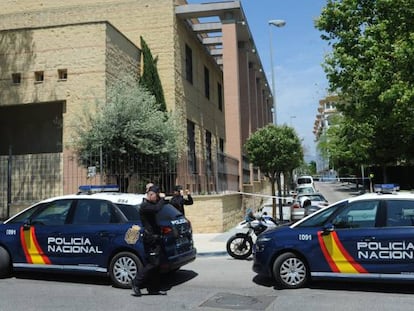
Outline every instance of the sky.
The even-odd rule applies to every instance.
[[[322,8],[326,5],[326,0],[240,0],[252,35],[269,83],[272,85],[271,57],[269,52],[273,51],[273,59],[276,95],[277,119],[277,124],[284,124],[294,127],[304,147],[305,161],[308,162],[316,159],[316,147],[314,140],[313,128],[316,117],[319,100],[324,98],[327,94],[328,83],[322,65],[325,56],[330,50],[327,43],[320,38],[321,33],[314,27],[314,19],[319,16]],[[281,19],[287,23],[284,27],[269,26],[268,20]],[[222,2],[215,0],[188,0],[189,3],[212,2]],[[272,41],[272,49],[269,42]]]

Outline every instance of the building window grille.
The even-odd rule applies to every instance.
[[[195,147],[195,124],[192,122],[188,120],[187,123],[187,131],[188,143],[187,141],[188,149],[188,163],[189,169],[191,173],[196,174],[197,172],[196,150]]]
[[[206,170],[207,174],[211,175],[213,173],[212,160],[212,135],[210,131],[206,131],[205,143],[206,147]]]

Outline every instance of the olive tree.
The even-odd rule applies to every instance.
[[[135,81],[119,81],[110,89],[106,102],[97,102],[92,109],[84,109],[83,116],[78,116],[75,125],[74,145],[81,161],[86,165],[90,164],[90,159],[99,154],[99,150],[103,150],[107,156],[117,163],[126,163],[131,156],[155,159],[165,159],[169,161],[176,159],[182,143],[179,139],[181,131],[173,114],[161,110],[153,95]],[[126,167],[121,164],[116,167],[122,167],[124,171],[116,172],[122,181],[138,167]],[[165,161],[156,161],[160,164]]]
[[[295,168],[299,166],[303,160],[303,151],[300,140],[293,128],[285,125],[277,126],[270,124],[255,132],[249,137],[244,146],[248,159],[254,166],[259,168],[262,173],[270,180],[272,195],[276,194],[275,183],[277,184],[279,203],[279,212],[280,220],[283,220],[282,192],[281,181],[281,174],[283,173],[287,175]],[[273,197],[273,217],[276,217],[276,199]]]

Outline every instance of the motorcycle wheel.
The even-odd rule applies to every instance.
[[[238,234],[233,236],[227,241],[226,248],[229,255],[236,259],[247,259],[252,253],[253,243],[250,237],[244,234]]]

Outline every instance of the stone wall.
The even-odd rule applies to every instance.
[[[189,206],[185,206],[186,217],[191,221],[194,233],[207,233],[224,232],[232,228],[244,218],[244,212],[242,206],[242,196],[239,194],[230,194],[228,195],[219,195],[193,196],[194,204]]]
[[[225,232],[235,227],[239,222],[243,220],[247,209],[250,208],[256,212],[268,198],[264,196],[270,195],[270,183],[266,180],[254,183],[254,185],[244,185],[244,194],[236,193],[220,195],[215,195],[193,196],[194,201],[194,205],[185,206],[186,217],[191,221],[194,233],[208,233]]]

